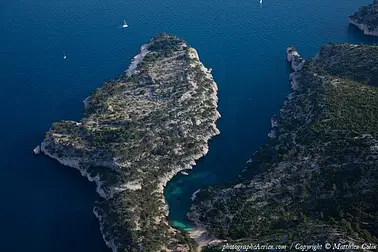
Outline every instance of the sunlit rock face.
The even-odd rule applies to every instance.
[[[202,189],[197,193],[188,216],[198,227],[206,231],[207,236],[219,240],[226,239],[229,244],[265,244],[284,245],[296,243],[305,244],[321,244],[328,243],[343,246],[350,244],[377,244],[378,207],[378,124],[378,46],[339,44],[331,43],[321,47],[320,52],[314,57],[304,62],[295,48],[291,46],[287,50],[287,58],[292,70],[289,78],[292,89],[277,115],[271,121],[273,132],[265,145],[260,148],[247,163],[247,167],[235,182]],[[222,251],[222,243],[215,246],[211,251]]]
[[[160,34],[141,47],[140,53],[134,57],[130,66],[123,75],[106,83],[85,99],[85,112],[81,122],[63,121],[53,124],[41,145],[41,152],[57,160],[64,165],[79,169],[81,174],[97,184],[97,192],[105,199],[95,205],[94,213],[98,217],[105,242],[114,251],[121,251],[134,248],[148,251],[171,250],[184,251],[195,250],[196,244],[189,236],[171,228],[167,222],[168,209],[163,195],[164,186],[175,174],[194,165],[196,160],[208,153],[208,140],[219,133],[215,123],[220,116],[217,110],[217,86],[209,70],[200,62],[197,52],[184,41],[174,36]]]
[[[371,5],[361,7],[360,9],[351,16],[349,18],[349,22],[350,24],[355,26],[358,28],[366,35],[374,36],[378,36],[378,1],[374,0],[374,1]]]

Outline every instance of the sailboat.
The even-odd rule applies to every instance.
[[[124,25],[123,23],[122,28],[127,28],[128,26],[125,20],[124,21]]]
[[[64,60],[67,59],[67,56],[64,54],[63,58]]]
[[[263,0],[260,0],[260,4],[262,4]]]

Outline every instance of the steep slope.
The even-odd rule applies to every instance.
[[[371,5],[361,7],[358,11],[351,16],[349,18],[349,23],[356,26],[357,27],[367,35],[378,36],[378,0],[374,0],[374,1]]]
[[[97,191],[105,200],[96,204],[94,211],[100,222],[102,234],[107,245],[114,251],[125,251],[138,248],[144,251],[177,250],[187,251],[195,249],[195,242],[185,234],[171,228],[167,221],[168,209],[163,194],[163,188],[170,179],[181,170],[191,168],[199,158],[208,152],[208,140],[219,133],[215,123],[220,116],[217,110],[217,87],[210,73],[199,60],[196,50],[190,47],[182,40],[176,37],[162,34],[152,39],[149,43],[143,46],[125,74],[116,79],[106,83],[85,100],[85,114],[80,122],[64,121],[54,123],[46,135],[41,147],[42,152],[65,165],[79,169],[84,177],[97,183]]]
[[[290,76],[292,91],[281,108],[278,118],[272,120],[273,132],[269,141],[253,155],[240,179],[229,184],[208,188],[199,192],[188,215],[197,225],[207,230],[210,235],[235,243],[290,244],[297,242],[304,244],[323,244],[327,242],[339,244],[355,243],[360,245],[369,242],[378,243],[378,136],[378,46],[351,45],[345,44],[330,44],[322,46],[319,54],[305,63],[294,47],[290,47],[287,52],[293,71]]]

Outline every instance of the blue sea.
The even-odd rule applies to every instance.
[[[142,0],[1,0],[0,5],[0,121],[0,190],[1,194],[0,221],[0,251],[5,252],[76,252],[80,251],[103,252],[108,251],[102,239],[97,222],[92,212],[93,202],[99,199],[95,191],[95,186],[82,177],[77,170],[65,167],[44,156],[33,157],[32,149],[41,142],[52,122],[59,120],[79,120],[83,112],[83,99],[104,82],[122,73],[141,45],[161,31],[179,36],[198,50],[202,62],[213,69],[213,75],[219,87],[219,111],[223,117],[217,123],[222,134],[211,140],[209,152],[187,176],[178,175],[168,185],[165,191],[170,210],[169,220],[175,227],[186,229],[191,227],[185,216],[190,204],[190,196],[197,189],[230,180],[244,168],[247,160],[267,139],[271,116],[278,110],[289,90],[287,78],[289,70],[285,61],[285,48],[293,43],[304,57],[314,56],[321,44],[329,42],[376,43],[374,39],[364,37],[355,29],[348,26],[347,17],[361,6],[368,4],[372,0],[278,0],[264,0],[261,7],[258,0],[166,0],[162,1]],[[129,25],[129,29],[119,29],[125,19]],[[63,55],[67,55],[67,60],[63,60]]]

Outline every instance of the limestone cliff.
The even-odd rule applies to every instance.
[[[204,189],[197,193],[192,208],[188,215],[197,225],[207,230],[208,234],[232,243],[287,245],[287,251],[291,244],[339,244],[343,245],[371,243],[377,244],[378,238],[378,147],[378,46],[338,44],[331,43],[322,47],[318,55],[304,63],[294,47],[288,48],[287,53],[293,72],[290,76],[292,92],[285,101],[280,110],[279,116],[274,118],[275,137],[271,139],[254,154],[240,178],[232,183]],[[375,251],[374,246],[364,251]],[[211,250],[220,250],[219,246]],[[344,251],[355,251],[353,248]]]
[[[195,161],[208,153],[208,140],[219,133],[215,123],[220,116],[217,110],[217,86],[210,73],[199,60],[196,50],[177,37],[161,34],[142,46],[140,53],[136,56],[125,74],[106,83],[85,100],[85,114],[80,122],[64,121],[53,123],[41,145],[41,151],[64,165],[79,169],[84,177],[97,183],[97,191],[105,200],[96,203],[94,213],[98,217],[105,242],[114,251],[127,251],[134,248],[146,251],[157,251],[164,250],[187,251],[195,249],[196,243],[187,235],[171,228],[167,223],[168,208],[163,195],[164,186],[177,173],[195,165]]]
[[[361,7],[358,11],[351,16],[349,18],[349,23],[355,26],[361,30],[365,35],[378,36],[378,0],[374,0],[374,1],[371,5]]]

